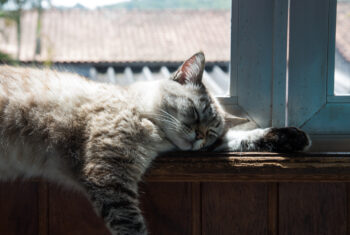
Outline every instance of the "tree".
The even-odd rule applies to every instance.
[[[0,8],[1,6],[0,16],[1,18],[5,18],[11,20],[12,20],[16,23],[17,41],[17,57],[16,55],[17,60],[19,59],[20,51],[21,28],[21,13],[23,9],[24,3],[25,5],[26,0],[0,0]],[[6,3],[12,3],[14,7],[14,9],[8,10],[4,10],[3,7]]]
[[[42,8],[42,0],[0,0],[0,18],[3,18],[14,21],[16,25],[17,39],[17,52],[16,59],[19,60],[20,53],[21,49],[21,15],[24,8],[33,8],[37,9],[38,13],[37,23],[36,30],[36,47],[35,52],[36,54],[40,54],[40,38],[41,30]],[[4,9],[5,4],[11,5],[11,9]],[[50,7],[51,3],[50,0],[47,0]],[[1,33],[4,34],[4,32]]]

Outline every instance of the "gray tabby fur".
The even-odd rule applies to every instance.
[[[230,131],[229,127],[247,121],[241,118],[232,116],[225,113],[215,98],[210,95],[201,81],[204,67],[204,54],[200,52],[188,59],[170,79],[135,84],[129,87],[119,87],[115,85],[96,83],[70,73],[65,73],[42,69],[0,66],[0,178],[5,181],[22,177],[43,177],[52,181],[83,190],[90,199],[97,211],[104,219],[112,234],[148,234],[138,204],[138,183],[155,157],[164,152],[175,150],[196,150],[211,149],[236,151],[263,150],[280,150],[284,151],[301,150],[310,144],[308,137],[300,130],[291,128],[278,129],[272,128],[244,132]]]

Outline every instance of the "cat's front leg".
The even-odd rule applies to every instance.
[[[137,182],[129,182],[124,179],[120,179],[120,175],[113,173],[112,168],[101,165],[97,165],[84,176],[81,180],[81,182],[86,190],[90,199],[99,215],[103,218],[112,235],[146,235],[147,231],[144,220],[138,205]]]
[[[311,141],[307,134],[301,130],[297,128],[293,127],[287,127],[283,128],[274,128],[258,129],[247,131],[229,130],[222,139],[219,145],[214,149],[217,151],[261,151],[282,152],[306,151],[311,145]]]

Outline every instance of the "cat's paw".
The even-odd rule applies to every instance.
[[[311,140],[307,134],[303,131],[295,127],[287,127],[283,128],[271,128],[267,130],[266,134],[262,138],[261,142],[263,149],[270,151],[279,152],[285,152],[306,151],[311,145]]]

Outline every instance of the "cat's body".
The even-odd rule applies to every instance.
[[[301,131],[291,128],[256,130],[245,132],[228,131],[227,116],[214,98],[210,96],[201,82],[204,65],[204,54],[198,53],[185,62],[172,77],[172,79],[138,84],[125,88],[92,82],[70,73],[58,73],[53,71],[24,68],[16,68],[5,66],[0,67],[0,179],[5,180],[21,177],[43,177],[56,182],[81,189],[86,192],[98,212],[104,219],[112,234],[146,234],[146,228],[138,207],[137,192],[137,184],[153,159],[161,153],[177,149],[188,150],[198,150],[214,146],[218,150],[301,150],[309,144],[307,136]],[[231,123],[236,124],[245,120],[235,117],[230,117]]]
[[[58,73],[54,71],[25,68],[16,68],[4,66],[0,70],[0,112],[1,122],[0,129],[1,133],[0,170],[3,166],[9,169],[9,177],[16,177],[19,173],[29,177],[38,176],[57,177],[57,174],[63,174],[65,179],[71,167],[82,168],[82,163],[96,150],[87,148],[91,145],[95,148],[101,148],[105,151],[111,151],[110,154],[120,153],[122,155],[123,148],[140,147],[140,151],[146,155],[141,167],[146,168],[156,155],[163,151],[168,151],[175,147],[161,137],[163,135],[154,124],[147,119],[149,102],[151,98],[146,99],[140,95],[139,85],[134,87],[126,88],[89,81],[79,76],[69,73]],[[147,96],[147,92],[152,93],[157,92],[157,88],[160,84],[153,84],[147,83],[141,85],[150,87],[144,91],[143,95]],[[112,148],[117,141],[119,145],[125,144],[130,146],[120,146],[118,150]],[[107,143],[109,139],[115,143]],[[0,174],[2,178],[7,174]],[[28,168],[27,163],[33,168]],[[61,156],[72,156],[65,158]],[[101,139],[101,143],[96,140]]]

